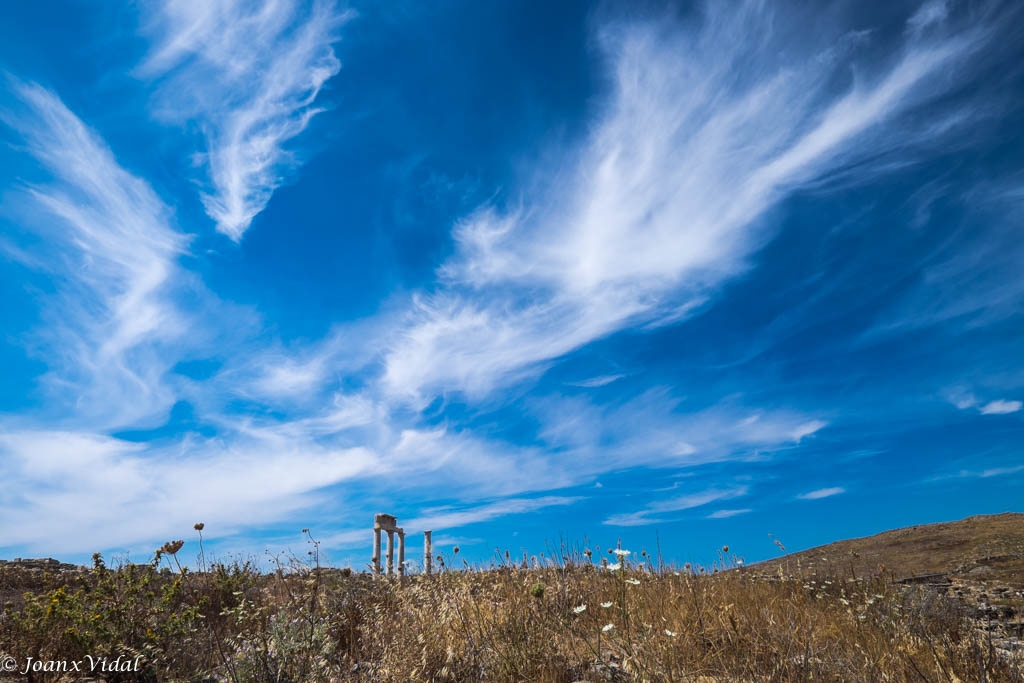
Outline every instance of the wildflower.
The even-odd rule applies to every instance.
[[[611,552],[620,557],[628,556],[632,552],[624,549],[619,548],[617,549],[613,549]]]
[[[740,559],[736,560],[736,565],[742,567],[744,563],[743,559]]]
[[[728,545],[724,545],[722,548],[722,552],[724,553],[728,553],[729,551],[729,547]]]
[[[605,609],[612,607],[613,603],[613,602],[608,601],[610,602],[604,602],[600,603],[600,606]]]
[[[457,545],[453,547],[453,552],[454,554],[458,554],[460,551],[459,545],[458,547]]]
[[[614,627],[613,623],[609,623],[602,627],[602,632],[607,632],[611,631]]]
[[[164,544],[160,549],[162,553],[174,556],[184,545],[184,540],[177,540],[175,541],[170,541]]]
[[[664,632],[665,635],[671,637],[677,637],[678,633],[668,630],[670,629],[665,629]]]
[[[607,569],[613,571],[620,570],[622,567],[621,563],[616,562],[618,563],[607,565]]]
[[[194,525],[194,529],[201,532],[205,527],[204,523],[200,522]]]
[[[580,614],[587,610],[587,606],[584,604],[573,608],[573,612],[577,614]]]
[[[639,580],[630,578],[632,579],[626,579],[626,583],[628,583],[632,585],[640,585],[641,582]]]

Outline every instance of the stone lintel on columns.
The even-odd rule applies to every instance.
[[[397,519],[395,516],[383,513],[379,513],[375,515],[374,522],[374,528],[387,531],[394,531],[397,527]]]

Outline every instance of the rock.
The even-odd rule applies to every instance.
[[[36,571],[75,571],[81,569],[78,566],[61,562],[52,558],[31,559],[15,558],[12,561],[0,560],[0,569],[6,568],[25,569]]]

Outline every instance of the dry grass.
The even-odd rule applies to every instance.
[[[878,573],[879,566],[897,577],[908,577],[922,574],[943,573],[953,576],[970,574],[971,579],[1002,583],[1017,589],[1024,589],[1024,513],[1005,513],[996,515],[980,515],[958,521],[909,527],[884,532],[870,537],[840,541],[757,565],[765,571],[775,573],[781,568],[783,572],[805,574],[819,570],[824,573],[864,576]]]
[[[216,565],[198,575],[154,563],[107,569],[99,559],[94,569],[77,573],[25,575],[10,567],[0,571],[0,591],[8,597],[0,621],[0,651],[23,657],[76,659],[87,655],[142,654],[146,670],[114,680],[365,681],[1024,681],[1021,663],[999,652],[958,603],[926,588],[897,586],[881,578],[852,578],[842,572],[831,578],[765,577],[749,568],[735,569],[725,552],[711,572],[658,567],[640,557],[618,570],[602,568],[587,552],[568,552],[553,566],[526,569],[510,566],[378,580],[344,570],[326,570],[294,561],[267,576],[246,565]]]

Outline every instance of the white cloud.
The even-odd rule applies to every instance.
[[[304,3],[297,0],[224,0],[216,2],[171,1],[145,3],[144,32],[155,44],[137,73],[144,78],[169,77],[161,84],[157,100],[157,115],[169,121],[197,120],[206,138],[206,153],[200,157],[209,173],[210,190],[201,196],[208,214],[216,221],[218,230],[238,242],[256,215],[261,212],[296,160],[283,146],[302,132],[319,109],[312,106],[324,84],[341,68],[331,46],[337,39],[337,30],[353,14],[339,11],[329,2]]]
[[[742,509],[721,509],[712,513],[707,516],[708,519],[724,519],[752,512],[752,509],[748,508],[744,508]]]
[[[823,421],[819,420],[812,420],[798,425],[791,433],[792,440],[798,443],[805,438],[814,434],[823,428],[828,424]]]
[[[1023,404],[1020,400],[997,399],[985,402],[973,393],[962,387],[955,387],[944,392],[945,399],[960,410],[976,408],[981,415],[994,415],[1011,414],[1020,411]]]
[[[947,195],[970,210],[971,221],[961,226],[956,239],[943,239],[923,253],[917,266],[916,285],[895,301],[891,311],[879,322],[871,334],[891,334],[910,329],[942,326],[946,329],[973,330],[1012,319],[1024,310],[1024,279],[1017,276],[1024,268],[1024,245],[1016,238],[1019,226],[1024,218],[1024,193],[1018,176],[1011,181],[996,181],[971,186],[957,194],[947,191]],[[974,398],[969,393],[963,392],[964,401]]]
[[[990,468],[982,471],[978,476],[982,478],[986,478],[1009,475],[1024,471],[1024,465],[1017,465],[1019,466]]]
[[[584,388],[597,388],[611,384],[626,376],[623,374],[613,374],[609,375],[598,376],[574,382],[565,383],[570,386],[574,386]]]
[[[931,78],[973,49],[977,35],[930,41],[911,36],[881,71],[859,70],[850,88],[837,92],[835,83],[851,60],[825,59],[841,36],[823,32],[821,42],[791,41],[800,19],[761,3],[749,2],[733,8],[710,3],[700,24],[666,29],[664,25],[612,24],[600,34],[613,79],[610,98],[574,161],[554,171],[537,173],[551,192],[538,192],[507,211],[487,205],[456,226],[457,255],[441,268],[443,282],[434,292],[418,297],[406,328],[397,334],[386,357],[385,388],[419,403],[438,392],[459,391],[475,398],[540,371],[555,358],[624,328],[678,320],[705,303],[722,283],[745,268],[748,257],[773,234],[765,215],[781,198],[834,172],[908,143],[897,121],[899,114],[943,92],[949,79]],[[935,142],[943,133],[915,134],[918,142]],[[880,171],[862,163],[860,174],[875,177]]]
[[[51,92],[35,84],[10,81],[23,107],[4,116],[5,122],[22,134],[29,152],[53,175],[52,183],[30,186],[21,224],[32,227],[43,239],[28,267],[46,268],[57,284],[58,294],[42,301],[46,329],[39,332],[37,353],[45,357],[52,370],[44,379],[55,403],[74,407],[78,415],[102,426],[124,426],[160,416],[174,402],[164,374],[189,344],[190,316],[174,303],[174,295],[193,286],[176,265],[188,241],[171,226],[171,212],[146,183],[120,167],[110,149]]]
[[[570,505],[583,499],[578,497],[552,496],[545,496],[536,498],[516,498],[503,500],[480,506],[465,508],[438,508],[429,510],[407,523],[411,528],[422,529],[444,529],[449,531],[512,514],[524,514],[550,507]]]
[[[949,12],[949,8],[947,0],[931,0],[922,4],[918,10],[908,21],[908,30],[914,33],[919,33],[931,26],[940,24],[947,19]]]
[[[979,402],[978,398],[971,392],[961,387],[955,387],[944,392],[946,400],[960,410],[965,410],[976,406]]]
[[[1024,471],[1024,465],[1012,465],[1006,466],[990,467],[983,470],[971,470],[963,469],[954,473],[939,475],[930,478],[925,481],[936,482],[952,479],[971,478],[979,478],[983,479],[1013,475]]]
[[[979,409],[980,413],[986,415],[998,415],[1014,413],[1020,410],[1022,406],[1022,402],[1017,400],[1006,400],[1001,399],[990,401]]]
[[[636,512],[613,515],[606,519],[602,524],[614,526],[638,526],[658,523],[665,520],[653,516],[666,513],[677,512],[703,506],[713,502],[745,496],[749,490],[747,486],[741,486],[728,489],[710,489],[648,504],[641,510]]]
[[[226,531],[277,520],[325,500],[321,488],[333,485],[332,496],[384,481],[394,490],[475,500],[520,496],[474,507],[425,511],[409,525],[455,527],[574,502],[570,497],[523,498],[521,494],[572,486],[625,466],[677,466],[737,457],[798,443],[826,425],[794,410],[755,410],[731,400],[683,414],[677,399],[658,389],[620,405],[602,407],[563,398],[544,402],[540,444],[524,448],[489,440],[449,424],[426,426],[414,409],[449,391],[484,397],[497,387],[531,376],[566,353],[630,326],[647,328],[681,320],[711,301],[717,287],[746,268],[749,256],[772,235],[765,216],[785,195],[901,142],[893,118],[946,87],[935,75],[968,49],[968,41],[909,43],[878,72],[864,71],[843,91],[835,61],[813,59],[772,29],[765,5],[751,2],[733,11],[711,6],[701,26],[612,25],[601,35],[612,77],[610,98],[550,191],[531,196],[518,208],[482,207],[456,227],[457,254],[441,268],[438,287],[417,297],[402,325],[380,319],[368,341],[352,343],[352,329],[334,330],[321,342],[297,348],[247,339],[220,315],[202,318],[232,335],[223,370],[210,380],[170,382],[167,371],[203,338],[219,333],[187,317],[175,302],[181,287],[202,288],[176,261],[187,245],[152,189],[117,165],[112,152],[51,93],[33,85],[17,88],[32,116],[11,119],[33,153],[58,178],[54,186],[31,189],[37,205],[60,217],[58,275],[69,283],[46,333],[52,385],[74,389],[62,415],[76,428],[2,423],[3,516],[14,530],[4,541],[50,552],[104,548],[181,533],[199,518]],[[145,32],[156,40],[138,74],[158,80],[157,111],[170,121],[196,120],[206,136],[210,187],[203,199],[219,230],[238,241],[294,162],[283,147],[307,126],[320,89],[340,68],[331,46],[346,15],[323,3],[306,10],[295,1],[194,3],[178,0],[151,8]],[[144,446],[108,436],[114,428],[160,417],[178,397],[188,397],[218,434]],[[650,524],[663,515],[747,494],[746,486],[675,497],[605,521],[609,524]],[[234,397],[254,402],[258,417],[240,417],[225,407]],[[330,380],[359,374],[362,388],[344,394]],[[387,341],[381,377],[372,374],[378,341]],[[620,378],[612,375],[584,380],[579,386],[597,387]],[[802,497],[834,495],[843,489],[822,489]]]
[[[307,440],[285,446],[242,439],[225,441],[187,438],[183,442],[164,446],[139,444],[90,433],[4,429],[0,434],[0,467],[5,485],[0,501],[5,521],[4,545],[8,547],[20,546],[41,553],[89,553],[98,549],[121,548],[144,549],[147,542],[179,536],[199,519],[226,536],[257,521],[265,524],[288,517],[303,508],[324,503],[317,489],[372,471],[378,465],[373,453],[361,448],[331,449]]]
[[[532,411],[541,422],[540,438],[547,448],[560,454],[558,463],[578,478],[627,467],[671,467],[753,457],[759,450],[791,447],[826,425],[825,421],[807,419],[805,415],[786,410],[762,411],[751,415],[749,410],[732,399],[698,410],[682,411],[683,402],[664,388],[655,388],[620,404],[598,406],[581,397],[562,397],[537,401]]]
[[[846,492],[845,488],[839,487],[828,487],[804,493],[798,495],[797,498],[803,500],[817,500],[842,494]]]

